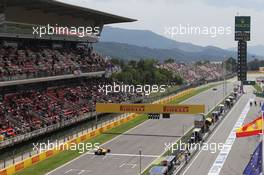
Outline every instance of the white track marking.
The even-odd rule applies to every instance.
[[[120,165],[119,168],[123,167],[125,164],[126,163],[124,163]]]
[[[63,174],[66,174],[72,171],[74,169],[71,169],[67,171]]]
[[[240,115],[237,121],[233,127],[233,128],[228,137],[224,145],[224,149],[220,151],[214,163],[209,171],[208,175],[218,175],[220,172],[228,156],[229,152],[230,152],[234,142],[235,142],[236,136],[236,130],[240,127],[241,127],[244,121],[244,120],[250,109],[250,103],[249,101]],[[250,99],[253,100],[255,99]]]
[[[210,135],[206,143],[209,143],[210,141],[221,127],[227,118],[228,118],[235,108],[235,105],[224,118],[214,132],[211,136]],[[183,175],[185,174],[195,161],[202,151],[201,149],[191,161],[189,165],[187,167],[182,174]],[[236,106],[239,102],[240,100],[241,102],[242,97],[237,101]]]
[[[131,168],[135,168],[137,165],[138,164],[125,163],[122,164],[118,167],[121,168],[124,166],[131,166]]]
[[[88,170],[76,169],[71,169],[67,171],[63,174],[68,174],[70,172],[75,172],[79,175],[80,175],[84,173],[89,173],[92,171]]]
[[[123,154],[111,153],[107,153],[107,156],[116,156],[131,157],[140,157],[140,155],[138,154]],[[141,157],[152,158],[157,158],[160,156],[158,155],[141,155]],[[94,153],[89,153],[86,155],[94,155]],[[105,155],[104,157],[106,157]]]

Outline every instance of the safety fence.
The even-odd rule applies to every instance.
[[[20,142],[31,139],[31,138],[39,136],[44,134],[45,133],[49,133],[58,129],[61,128],[69,126],[75,123],[77,123],[87,119],[91,118],[95,116],[95,112],[90,112],[75,118],[65,121],[63,121],[53,125],[33,131],[32,132],[21,135],[19,135],[10,139],[5,140],[1,142],[0,143],[0,148],[3,148],[8,146],[13,145]]]
[[[119,119],[119,120],[106,124],[98,128],[91,131],[89,131],[81,135],[71,139],[63,144],[60,144],[59,147],[42,152],[35,155],[31,155],[30,157],[16,163],[14,161],[14,164],[0,170],[0,175],[12,175],[26,168],[34,165],[55,155],[65,150],[64,149],[64,148],[73,143],[77,144],[83,142],[84,142],[95,137],[104,132],[120,125],[126,123],[140,115],[138,114],[133,114],[135,113],[127,115],[127,117]],[[155,102],[153,103],[159,103],[161,104],[168,103],[174,100],[182,97],[194,91],[194,87],[186,90],[171,96],[162,99]]]
[[[18,143],[29,140],[30,139],[35,138],[48,133],[53,132],[65,127],[70,126],[76,123],[81,122],[88,119],[92,119],[95,118],[96,114],[95,112],[89,112],[65,121],[60,122],[52,125],[29,132],[24,134],[18,135],[14,137],[6,139],[6,138],[0,136],[0,149],[7,148],[5,147],[13,146]],[[171,98],[176,95],[196,87],[200,85],[199,81],[195,84],[185,84],[180,87],[176,89],[171,90],[168,92],[153,96],[150,97],[146,96],[143,98],[134,98],[127,102],[135,103],[140,101],[144,103],[150,103],[160,101],[160,99],[164,99]]]
[[[95,118],[96,114],[96,112],[90,112],[81,115],[77,117],[77,116],[71,119],[64,121],[39,129],[35,130],[31,132],[19,135],[16,136],[8,139],[4,139],[3,137],[2,141],[0,137],[0,149],[7,148],[5,147],[13,146],[18,143],[29,140],[33,138],[39,137],[39,136],[56,131],[65,127],[71,126],[74,124],[87,120]],[[134,99],[130,101],[135,103],[136,99]],[[98,116],[101,113],[97,113]],[[1,169],[1,165],[0,167]]]

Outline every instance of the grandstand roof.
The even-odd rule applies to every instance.
[[[103,24],[119,23],[126,22],[130,22],[137,21],[134,19],[123,17],[116,15],[95,10],[88,8],[78,6],[65,3],[54,0],[22,0],[24,1],[18,0],[0,0],[0,5],[5,8],[15,7],[24,8],[30,11],[37,10],[37,11],[41,11],[45,13],[52,13],[60,15],[65,15],[70,16],[74,18],[93,19]]]
[[[107,13],[84,7],[69,4],[55,0],[0,0],[0,37],[30,38],[52,40],[70,41],[81,42],[97,42],[100,35],[105,24],[119,23],[126,22],[132,22],[137,20],[129,18],[118,16],[113,14]],[[46,26],[62,27],[62,30],[69,28],[78,28],[78,32],[86,31],[91,29],[97,34],[93,35],[88,35],[84,37],[79,37],[75,35],[62,34],[48,35],[43,35],[42,37],[33,34],[33,27],[37,26]]]

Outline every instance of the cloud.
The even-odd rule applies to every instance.
[[[264,0],[127,0],[125,1],[129,3],[134,2],[139,2],[154,3],[158,3],[163,2],[161,3],[176,4],[190,4],[199,2],[200,3],[216,6],[221,7],[238,7],[248,9],[248,8],[258,10],[264,10]],[[124,2],[124,0],[74,0],[58,0],[61,1],[76,2],[82,4],[87,4],[101,2],[108,3],[119,2]]]
[[[264,0],[59,0],[61,1],[90,8],[131,18],[138,19],[138,22],[117,24],[111,26],[133,29],[150,30],[164,36],[164,26],[177,26],[180,24],[184,25],[203,26],[223,26],[225,27],[234,25],[234,17],[238,11],[242,15],[247,15],[251,16],[252,32],[252,38],[249,44],[260,44],[264,42],[264,34],[263,36],[264,25],[263,21],[264,17],[264,12],[262,8],[264,8]],[[234,47],[236,43],[233,35],[227,35],[212,39],[211,37],[201,36],[184,36],[178,35],[176,40],[184,42],[189,42],[205,46],[208,45],[212,45],[225,48]]]
[[[202,1],[206,1],[207,4],[222,7],[238,7],[242,8],[247,9],[261,10],[261,11],[264,10],[264,0],[200,0]]]

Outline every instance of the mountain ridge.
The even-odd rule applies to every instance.
[[[236,52],[232,50],[227,50],[213,46],[200,46],[190,43],[179,42],[174,40],[169,39],[153,32],[148,30],[144,30],[126,29],[110,27],[106,26],[103,31],[100,39],[101,41],[95,44],[95,49],[107,56],[114,58],[127,59],[152,58],[162,60],[166,59],[171,58],[181,61],[189,62],[201,60],[220,61],[224,59],[224,57],[232,57],[236,58],[237,56]],[[249,60],[259,57],[248,53]]]

